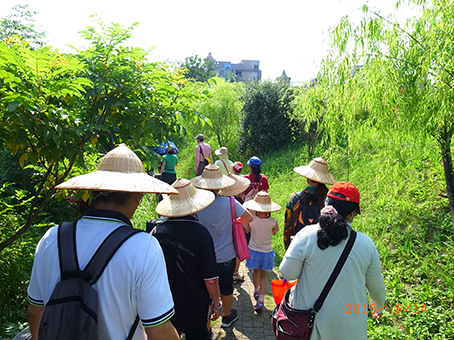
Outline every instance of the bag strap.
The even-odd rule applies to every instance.
[[[228,197],[230,198],[230,204],[232,216],[232,222],[235,222],[236,220],[236,216],[234,204],[234,200],[235,200],[233,196]]]
[[[356,231],[352,230],[348,241],[334,269],[325,286],[315,304],[313,308],[316,313],[321,309],[322,305],[339,274],[350,252],[355,241],[357,235]]]
[[[200,152],[203,158],[205,158],[200,144],[199,143]]]
[[[65,222],[60,225],[58,229],[58,243],[60,266],[61,278],[64,279],[74,277],[74,273],[79,275],[83,273],[87,282],[91,285],[95,284],[103,272],[110,260],[123,243],[131,236],[142,231],[125,225],[121,226],[116,229],[106,237],[85,268],[81,271],[78,262],[76,247],[76,221],[72,222]]]
[[[230,172],[225,163],[224,160],[221,159],[222,162],[228,174],[230,173]]]

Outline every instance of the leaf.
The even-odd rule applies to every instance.
[[[12,112],[16,110],[19,105],[19,103],[15,102],[10,102],[8,105],[8,112]]]
[[[27,159],[28,161],[28,155],[29,154],[25,153],[23,154],[22,154],[19,160],[19,164],[21,168],[24,168],[24,163]]]

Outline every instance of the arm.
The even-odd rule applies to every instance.
[[[272,230],[272,235],[274,235],[278,232],[279,228],[278,223],[277,225],[277,220],[276,223]]]
[[[253,217],[248,210],[245,210],[245,211],[241,216],[237,218],[238,219],[236,220],[244,225],[246,225],[253,221]]]
[[[166,164],[165,159],[161,164],[160,172],[161,176],[165,168]]]
[[[45,307],[43,306],[36,306],[31,304],[30,303],[27,311],[28,313],[28,317],[30,332],[33,340],[37,340],[38,338],[38,333],[39,327],[41,320]]]
[[[218,319],[221,314],[222,306],[221,302],[219,299],[220,294],[219,291],[218,278],[214,278],[216,279],[212,279],[204,280],[208,292],[213,303],[210,307],[210,310],[211,320],[215,320]]]
[[[385,303],[385,287],[382,273],[381,272],[381,266],[379,256],[374,244],[371,239],[370,241],[372,243],[373,251],[372,258],[366,273],[366,287],[370,297],[371,301],[371,306],[374,302],[376,305],[376,312],[380,311],[383,307]],[[382,312],[378,313],[381,315]],[[380,316],[376,317],[379,318]]]
[[[163,323],[153,327],[145,327],[145,331],[147,335],[147,338],[151,340],[179,340],[180,338],[177,333],[177,332],[171,323],[169,319]]]
[[[285,218],[283,236],[285,250],[289,247],[291,240],[290,238],[293,234],[293,225],[296,218],[297,213],[299,209],[299,201],[298,196],[293,192],[290,196],[286,206],[285,213]]]

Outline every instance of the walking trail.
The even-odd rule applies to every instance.
[[[238,310],[238,319],[230,328],[220,328],[220,321],[216,321],[212,326],[213,334],[212,340],[224,339],[253,340],[275,340],[273,333],[271,322],[271,313],[275,307],[275,303],[272,297],[270,279],[268,282],[267,292],[265,300],[265,309],[259,314],[254,311],[253,306],[256,302],[253,296],[254,288],[252,281],[252,269],[250,272],[243,261],[240,267],[240,272],[244,275],[245,281],[243,282],[234,284],[234,300],[232,308]],[[269,271],[268,276],[272,279],[276,278],[275,272]]]

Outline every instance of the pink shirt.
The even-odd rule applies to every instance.
[[[204,158],[208,156],[209,156],[212,161],[211,150],[211,149],[209,145],[203,142],[200,142],[195,148],[195,169],[197,172],[198,164],[201,162],[203,162]],[[200,148],[200,146],[202,150],[202,154]],[[202,155],[203,152],[203,157]]]

